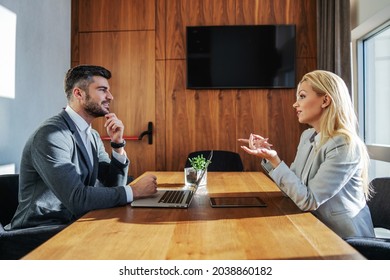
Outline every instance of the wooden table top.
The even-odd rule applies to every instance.
[[[197,193],[189,209],[133,208],[129,205],[115,208],[91,211],[45,243],[24,257],[24,259],[36,259],[117,260],[168,260],[172,259],[191,260],[211,260],[278,259],[365,259],[361,255],[310,213],[300,211],[290,199],[284,196],[274,183],[265,174],[258,172],[208,172],[207,192]],[[209,203],[209,196],[259,196],[267,203],[267,207],[239,208],[212,208]],[[150,172],[157,175],[159,184],[184,182],[183,172]]]

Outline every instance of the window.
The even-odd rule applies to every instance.
[[[369,25],[365,24],[352,31],[352,48],[354,67],[354,88],[356,88],[354,96],[359,118],[360,130],[360,134],[367,146],[371,160],[371,165],[369,173],[370,179],[378,177],[390,177],[390,19],[388,13],[384,19],[379,20],[378,18],[373,19]]]
[[[17,20],[16,14],[11,11],[0,5],[0,34],[1,38],[0,53],[0,82],[1,86],[0,91],[0,97],[4,97],[14,99],[15,97],[15,63],[16,41],[16,24]]]
[[[390,26],[387,26],[363,41],[363,54],[364,64],[363,62],[364,88],[363,95],[364,101],[364,138],[367,145],[390,145],[390,123],[383,120],[390,120]]]
[[[387,147],[390,148],[390,56],[390,26],[386,26],[363,41],[363,62],[364,87],[363,91],[364,107],[364,139],[369,149],[372,158],[370,172],[370,177],[376,177],[389,176],[390,172],[389,163],[376,160],[381,158],[383,148]],[[379,153],[376,157],[373,153]]]

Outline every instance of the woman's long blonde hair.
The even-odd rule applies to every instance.
[[[354,153],[358,149],[360,156],[360,160],[362,164],[362,180],[364,192],[367,200],[371,195],[371,190],[368,178],[368,168],[370,159],[365,145],[358,135],[358,123],[349,92],[345,82],[338,76],[332,72],[321,70],[315,70],[304,75],[299,84],[305,81],[309,83],[318,96],[323,96],[327,95],[331,100],[330,105],[324,110],[321,118],[320,127],[321,135],[320,146],[333,137],[341,134],[345,136],[347,143],[349,143],[349,152]]]

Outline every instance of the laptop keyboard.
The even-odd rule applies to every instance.
[[[159,201],[159,203],[181,203],[184,197],[185,193],[186,192],[180,191],[166,191],[163,195]]]

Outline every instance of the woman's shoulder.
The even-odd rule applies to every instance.
[[[310,139],[313,135],[314,133],[315,135],[315,132],[314,128],[309,128],[305,130],[304,130],[301,135],[301,140]]]
[[[302,135],[313,135],[311,134],[315,133],[315,129],[313,128],[307,128],[309,129],[305,129],[302,133]]]
[[[321,147],[326,148],[335,148],[343,146],[348,146],[348,144],[346,136],[342,134],[337,134],[334,136],[330,137],[324,141]],[[308,141],[313,142],[316,132],[314,128],[309,128],[305,130],[304,130],[301,135],[301,142],[305,143]],[[318,135],[317,138],[319,139],[315,140],[319,142],[322,140],[320,140],[322,135]]]
[[[347,140],[345,135],[341,134],[338,134],[334,136],[327,139],[321,147],[321,149],[325,152],[337,151],[338,154],[344,154],[348,153],[350,144]]]

